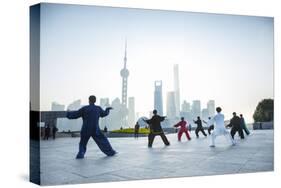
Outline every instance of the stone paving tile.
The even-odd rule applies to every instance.
[[[250,161],[244,165],[239,171],[240,172],[249,172],[266,171],[270,171],[274,170],[274,166],[273,162],[262,162]]]
[[[153,148],[147,148],[147,138],[143,137],[138,139],[130,138],[111,138],[109,139],[113,147],[119,153],[113,157],[106,157],[98,148],[92,139],[89,142],[85,159],[76,161],[75,156],[78,148],[79,138],[59,138],[55,140],[45,141],[41,141],[41,183],[44,185],[69,184],[116,181],[178,177],[212,175],[255,172],[260,171],[272,171],[274,167],[273,162],[273,130],[267,130],[265,131],[254,131],[244,140],[240,140],[236,135],[237,146],[230,146],[225,137],[218,137],[216,141],[216,148],[209,148],[210,138],[206,138],[202,137],[197,140],[192,134],[192,141],[186,141],[184,137],[182,142],[178,142],[175,134],[166,135],[171,142],[171,146],[164,146],[160,137],[156,137]]]
[[[66,170],[57,170],[55,171],[49,172],[45,172],[41,173],[41,184],[44,185],[52,185],[65,184],[69,184],[67,183],[77,179],[81,179],[82,177],[79,175],[71,173]]]

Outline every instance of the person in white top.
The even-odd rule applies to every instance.
[[[224,115],[220,112],[223,110],[219,107],[217,107],[216,110],[217,113],[211,120],[214,125],[214,130],[211,135],[211,142],[210,147],[215,147],[215,138],[218,136],[223,135],[229,140],[232,145],[235,145],[235,143],[230,134],[226,129],[224,123]]]

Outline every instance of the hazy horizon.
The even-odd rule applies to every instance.
[[[51,102],[57,102],[66,106],[75,100],[81,99],[83,104],[87,104],[88,96],[93,94],[97,96],[98,102],[100,98],[109,98],[112,102],[117,96],[121,100],[121,87],[122,83],[120,71],[123,67],[125,40],[127,40],[127,67],[130,73],[128,80],[128,97],[135,96],[135,111],[147,115],[153,108],[154,80],[163,80],[163,108],[165,114],[166,108],[166,93],[173,90],[173,64],[179,64],[180,96],[180,104],[185,100],[189,102],[196,100],[201,100],[201,108],[205,107],[208,100],[215,100],[216,106],[221,106],[228,120],[232,112],[243,113],[248,122],[252,122],[252,115],[258,102],[265,98],[273,98],[273,69],[274,65],[273,48],[273,18],[267,17],[240,16],[155,10],[134,9],[54,4],[42,4],[41,8],[40,95],[40,110],[51,110]]]

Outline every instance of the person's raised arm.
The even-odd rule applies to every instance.
[[[67,111],[66,117],[69,119],[76,119],[82,117],[83,111],[83,107],[78,110],[76,111]]]
[[[146,122],[147,124],[151,124],[151,119],[146,120],[142,118],[142,120]]]
[[[100,117],[104,117],[108,115],[110,110],[114,108],[111,107],[107,107],[104,111],[101,107],[100,110]]]
[[[160,116],[160,121],[164,121],[166,117],[167,116]]]
[[[173,126],[175,127],[179,127],[181,123],[182,122],[178,122],[178,123]]]
[[[231,119],[229,124],[225,126],[228,127],[232,127],[233,125],[233,119]]]

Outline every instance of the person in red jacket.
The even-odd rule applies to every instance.
[[[184,117],[181,117],[181,121],[179,122],[175,125],[173,126],[176,127],[180,127],[179,131],[178,132],[178,141],[181,141],[181,137],[183,133],[185,133],[188,140],[192,140],[191,139],[186,126],[188,124],[184,119]]]

